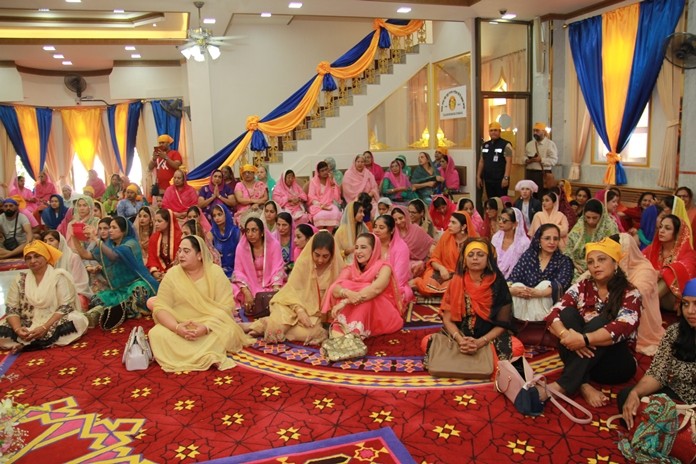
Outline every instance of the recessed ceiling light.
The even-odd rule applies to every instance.
[[[516,18],[517,15],[513,13],[507,13],[502,15],[502,19],[508,20],[512,20],[512,19]]]
[[[50,12],[50,9],[46,8],[39,8],[38,11],[41,12]]]
[[[43,46],[43,50],[48,51],[55,51],[56,49],[55,47],[50,45],[45,45],[47,46]]]
[[[139,54],[131,54],[131,58],[136,59],[140,59],[141,57],[141,55]]]
[[[62,64],[66,66],[69,66],[73,64],[71,61],[63,61]]]
[[[272,16],[273,15],[269,12],[263,12],[259,15],[262,17],[267,18]]]
[[[216,23],[216,19],[214,18],[204,18],[203,21],[204,24],[214,24]]]
[[[64,59],[64,55],[62,54],[55,54],[54,53],[53,58],[58,59]]]
[[[297,9],[302,8],[303,4],[300,2],[290,2],[288,6],[290,8]]]
[[[409,13],[413,10],[409,7],[401,7],[397,9],[397,13],[403,13],[401,14]]]
[[[64,0],[68,3],[81,3],[81,0]]]
[[[134,46],[126,46],[124,47],[126,51],[132,51],[136,50],[136,47]]]
[[[125,12],[125,10],[123,9],[114,9],[113,12],[117,14],[121,14]]]
[[[157,24],[156,23],[151,25],[154,27],[157,27]]]

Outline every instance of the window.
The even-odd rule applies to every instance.
[[[19,155],[16,155],[15,165],[16,167],[16,176],[24,176],[25,180],[25,188],[33,191],[34,186],[35,182],[28,174],[25,168],[20,159]]]
[[[648,103],[624,150],[620,153],[622,164],[637,166],[648,166],[649,141],[650,103]],[[594,138],[592,164],[605,164],[608,151],[601,139],[595,131]]]
[[[88,178],[88,174],[87,170],[76,155],[73,160],[73,167],[72,171],[73,183],[72,187],[74,192],[81,194],[83,193],[83,189],[86,185]],[[98,157],[95,157],[93,164],[93,168],[97,173],[99,177],[103,180],[105,179],[105,171],[103,166]]]
[[[434,64],[434,72],[439,124],[437,131],[437,146],[471,148],[472,144],[471,133],[471,58],[469,53],[441,61]],[[459,104],[464,107],[464,111],[457,114],[449,115],[440,111],[440,107],[443,103],[455,106]]]

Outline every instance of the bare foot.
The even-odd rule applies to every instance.
[[[252,327],[253,323],[248,322],[244,322],[239,324],[241,328],[242,328],[244,332],[250,334],[252,330]]]
[[[580,386],[580,391],[586,402],[591,406],[596,408],[605,406],[609,402],[609,398],[603,393],[595,388],[587,383]]]
[[[555,382],[547,385],[541,384],[537,384],[536,387],[539,391],[540,400],[543,402],[549,399],[550,395],[549,390],[558,391],[556,392],[565,393],[565,390],[557,383]]]

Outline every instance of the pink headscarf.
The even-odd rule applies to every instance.
[[[343,196],[347,203],[356,201],[360,193],[364,192],[377,194],[378,188],[374,176],[367,168],[360,172],[355,168],[355,160],[363,155],[358,155],[349,169],[345,173],[342,184]]]
[[[318,164],[324,161],[320,161],[315,167],[315,171],[313,176],[310,181],[309,190],[309,201],[310,199],[309,210],[310,214],[314,216],[322,210],[321,205],[330,205],[331,203],[341,201],[341,195],[340,188],[330,175],[325,184],[323,194],[322,191],[322,185],[319,176]],[[312,204],[313,200],[319,201],[319,205]]]
[[[35,184],[34,189],[34,193],[36,198],[47,203],[50,199],[50,196],[54,194],[59,194],[59,193],[55,185],[52,181],[48,173],[49,172],[44,171],[43,173],[45,177],[45,184],[39,181]]]
[[[374,160],[374,156],[373,155],[373,160],[371,165],[368,168],[367,164],[366,167],[373,175],[378,186],[381,182],[385,175],[385,170],[380,165],[376,164]]]
[[[280,245],[274,237],[264,231],[264,260],[263,273],[261,283],[257,279],[257,275],[250,244],[243,233],[236,250],[233,280],[242,282],[247,285],[253,296],[260,292],[269,290],[275,285],[282,285],[285,278],[284,265]]]
[[[403,302],[407,303],[411,301],[414,297],[412,289],[409,285],[409,281],[412,277],[410,267],[410,259],[409,261],[410,252],[409,248],[396,229],[394,231],[389,247],[389,264],[391,265],[395,280],[400,291]],[[376,247],[379,248],[378,244]]]
[[[455,163],[452,157],[448,155],[442,155],[447,158],[447,163],[444,169],[443,176],[445,180],[445,184],[448,189],[453,189],[457,190],[460,186],[460,181],[459,174],[456,169]]]
[[[106,186],[103,180],[98,177],[93,178],[95,179],[88,179],[86,183],[87,186],[91,186],[94,190],[94,194],[95,198],[102,198],[106,190]],[[96,170],[90,170],[90,172],[95,172],[96,175]]]
[[[436,229],[441,230],[446,230],[449,225],[449,221],[451,217],[452,213],[456,211],[456,205],[448,198],[442,195],[435,195],[432,199],[429,209],[430,217]],[[439,213],[434,205],[436,198],[441,198],[445,200],[447,207],[444,215]]]
[[[512,272],[515,265],[519,260],[523,253],[529,248],[530,240],[525,232],[524,219],[522,212],[518,209],[513,207],[515,218],[517,224],[514,235],[513,242],[507,250],[502,249],[504,234],[503,230],[498,230],[493,236],[490,243],[495,247],[497,254],[497,261],[498,267],[507,279]]]
[[[410,187],[410,182],[407,176],[403,172],[401,165],[396,159],[392,163],[396,162],[399,167],[399,175],[394,175],[391,170],[391,163],[389,169],[385,173],[384,178],[389,180],[393,187],[397,188],[404,187]]]
[[[428,235],[421,227],[411,223],[407,209],[403,206],[398,205],[393,208],[392,213],[397,210],[404,215],[406,226],[406,231],[404,232],[397,227],[397,230],[399,234],[408,247],[410,258],[416,260],[423,260],[428,256],[430,249],[434,242],[433,238]]]
[[[198,222],[199,222],[204,233],[206,233],[206,234],[212,230],[212,226],[211,224],[204,213],[202,212],[201,208],[196,205],[197,206],[192,206],[197,209],[198,213]],[[224,204],[222,207],[225,208]]]
[[[288,187],[285,181],[287,170],[281,173],[281,176],[273,190],[272,197],[275,202],[279,205],[281,209],[288,209],[288,202],[293,198],[298,198],[306,203],[307,199],[307,196],[299,185],[295,179],[290,187]]]

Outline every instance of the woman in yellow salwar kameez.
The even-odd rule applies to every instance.
[[[232,369],[237,364],[226,355],[240,352],[242,348],[254,342],[233,319],[232,313],[235,303],[231,285],[222,268],[213,264],[211,255],[203,239],[196,236],[188,236],[181,241],[178,252],[179,264],[169,270],[162,281],[154,304],[153,315],[156,325],[149,331],[149,338],[155,358],[165,372],[194,371],[204,371],[215,365],[220,370]]]

